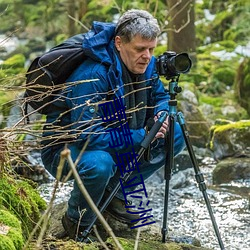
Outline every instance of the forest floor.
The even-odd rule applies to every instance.
[[[106,220],[112,229],[113,232],[122,246],[124,250],[132,250],[136,249],[140,250],[210,250],[207,248],[201,247],[199,241],[195,239],[185,239],[185,237],[182,239],[182,243],[171,240],[167,238],[166,243],[162,243],[162,237],[160,228],[156,226],[149,226],[141,227],[139,237],[138,236],[138,230],[132,229],[127,225],[119,222],[115,220],[109,216],[105,216]],[[107,249],[114,250],[118,249],[115,245],[113,240],[101,225],[98,225],[97,228],[98,232],[105,243],[107,248],[99,241],[91,243],[76,242],[67,238],[68,237],[60,239],[56,236],[62,234],[64,230],[61,223],[61,218],[65,211],[66,207],[65,203],[62,203],[55,206],[53,210],[52,209],[52,214],[46,235],[41,243],[38,247],[36,240],[30,245],[31,249],[56,250],[76,250],[80,249],[89,250],[98,250]],[[184,242],[183,241],[193,241],[190,243]],[[135,248],[136,243],[138,246]]]

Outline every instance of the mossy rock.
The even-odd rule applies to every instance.
[[[219,81],[219,82],[223,83],[228,86],[232,86],[234,83],[235,74],[235,70],[228,67],[222,67],[215,70],[213,74],[213,78]]]
[[[225,118],[231,121],[237,121],[245,119],[248,119],[248,115],[246,110],[237,103],[233,95],[230,91],[226,91],[225,93],[219,96],[212,96],[205,94],[201,93],[199,96],[199,101],[201,110],[208,120],[209,120],[213,123],[218,119],[225,119]]]
[[[3,209],[0,209],[0,249],[9,250],[17,250],[21,249],[24,243],[24,239],[23,238],[21,224],[17,217],[12,214],[8,211]]]
[[[158,241],[150,239],[149,240],[145,239],[141,240],[139,240],[138,246],[138,250],[153,250],[151,249],[158,250],[208,250],[208,248],[200,247],[188,244],[182,243],[169,242],[163,243],[160,240]],[[133,250],[134,248],[135,243],[135,239],[131,239],[119,238],[118,239],[124,250]],[[106,242],[111,244],[114,245],[113,239],[112,238],[108,238]]]
[[[219,160],[228,157],[233,156],[237,156],[241,155],[248,156],[249,152],[247,150],[250,146],[250,120],[244,120],[236,122],[230,122],[224,125],[215,125],[211,127],[210,134],[211,137],[209,147],[214,153],[214,157]]]
[[[234,84],[235,88],[235,95],[241,106],[247,110],[249,117],[250,115],[250,104],[249,100],[250,90],[250,59],[248,58],[246,58],[241,64],[238,69],[236,79]]]
[[[21,222],[22,229],[24,238],[26,239],[31,231],[32,231],[35,225],[39,219],[41,215],[41,211],[45,210],[46,206],[46,202],[42,199],[35,188],[28,181],[24,180],[18,180],[6,175],[2,174],[0,180],[0,206],[5,208],[18,218]]]

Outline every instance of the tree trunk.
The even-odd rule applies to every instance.
[[[88,9],[87,6],[88,5],[87,0],[80,0],[79,2],[79,6],[78,17],[80,21],[85,14],[86,14]]]
[[[196,49],[195,26],[195,9],[194,11],[195,0],[182,0],[178,1],[174,0],[167,0],[168,7],[169,11],[168,37],[168,49],[176,52],[177,53],[185,52],[189,53],[189,54],[193,61],[197,60],[196,59]]]
[[[72,36],[76,34],[76,21],[73,19],[77,19],[76,14],[76,5],[75,0],[69,0],[67,4],[68,14],[70,16],[68,20],[69,20],[68,23],[68,32],[69,36]]]

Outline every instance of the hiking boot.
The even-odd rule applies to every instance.
[[[139,211],[137,211],[130,208],[126,208],[125,206],[127,205],[131,205],[133,203],[129,201],[129,204],[126,204],[125,201],[122,200],[115,197],[114,197],[110,203],[107,207],[105,211],[106,211],[113,217],[117,220],[123,223],[130,225],[136,224],[138,221],[137,222],[133,222],[134,220],[138,220],[140,217],[140,215],[135,213]],[[132,213],[128,213],[129,210]]]
[[[78,242],[83,242],[88,243],[92,242],[97,241],[97,238],[90,234],[89,235],[87,238],[83,237],[83,232],[88,228],[86,227],[81,226],[70,218],[68,216],[66,212],[62,218],[62,224],[65,231],[65,237],[68,236],[69,238],[74,240]]]

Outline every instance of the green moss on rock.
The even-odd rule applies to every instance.
[[[8,211],[3,209],[0,209],[0,225],[3,230],[0,230],[0,249],[8,250],[17,249],[17,250],[21,249],[24,243],[24,240],[22,235],[22,231],[21,224],[17,217],[12,214]]]
[[[46,207],[46,203],[40,196],[36,190],[27,182],[23,180],[17,180],[5,175],[4,174],[0,180],[0,207],[4,207],[17,217],[21,222],[24,238],[27,238],[29,234],[33,229],[36,223],[39,219],[41,215],[41,210],[44,210]]]
[[[15,246],[12,240],[6,235],[0,235],[0,249],[9,250],[16,250]]]
[[[250,120],[244,120],[236,122],[231,122],[227,124],[223,125],[215,125],[211,127],[210,134],[210,141],[209,145],[210,149],[214,152],[214,155],[216,159],[220,159],[231,156],[236,155],[244,154],[245,149],[248,147],[250,139]]]
[[[161,241],[149,240],[140,240],[138,246],[138,250],[153,250],[151,249],[158,250],[205,250],[208,248],[194,246],[194,245],[171,242],[163,243]],[[135,239],[130,239],[118,238],[118,239],[124,250],[133,250],[134,248],[135,243]],[[113,241],[110,237],[106,242],[111,243],[113,246]]]

